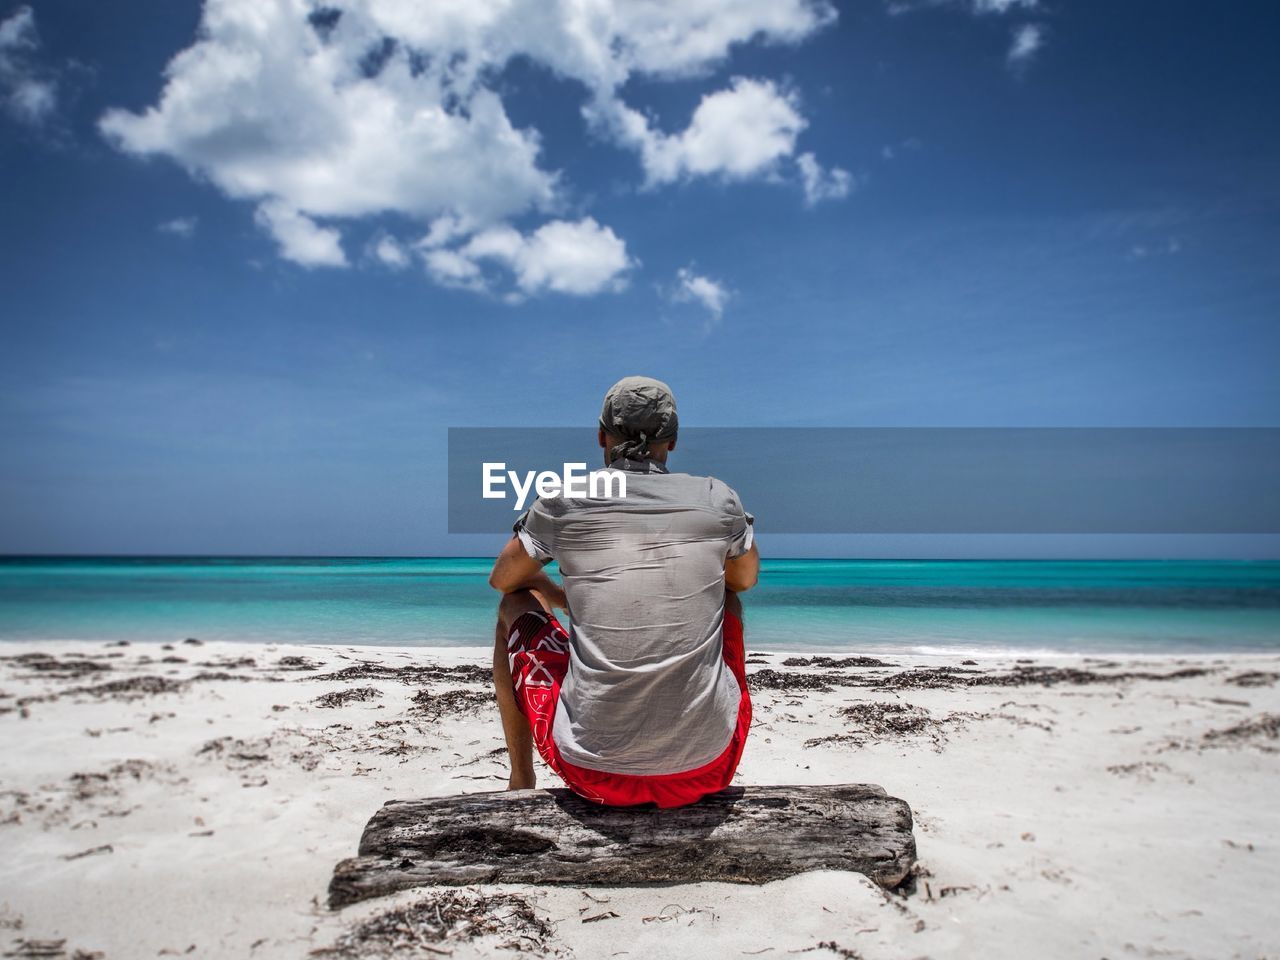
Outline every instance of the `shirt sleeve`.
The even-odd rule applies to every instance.
[[[729,488],[725,508],[729,523],[729,547],[727,555],[729,559],[737,558],[749,552],[754,542],[754,517],[744,509],[736,492]]]
[[[554,558],[555,542],[554,523],[539,498],[513,525],[513,531],[530,557],[544,564],[548,563]]]

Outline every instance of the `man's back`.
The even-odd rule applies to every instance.
[[[626,497],[605,499],[556,498],[539,500],[516,526],[526,550],[538,560],[558,560],[570,614],[570,662],[555,715],[553,737],[565,760],[588,769],[635,775],[671,774],[697,768],[721,755],[733,734],[741,692],[722,656],[726,558],[739,556],[751,548],[751,521],[731,488],[715,479],[666,472],[659,463],[645,462],[639,469],[627,470]]]

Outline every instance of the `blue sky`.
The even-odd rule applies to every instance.
[[[620,376],[642,371],[673,384],[686,425],[875,425],[1280,426],[1280,76],[1271,47],[1280,16],[1269,3],[1086,3],[992,0],[599,4],[612,17],[574,18],[571,3],[431,4],[406,17],[391,0],[48,3],[0,6],[0,165],[3,169],[0,552],[449,554],[490,551],[494,538],[446,536],[443,498],[446,427],[592,424],[604,389]],[[779,538],[774,554],[1099,552],[1096,544],[862,538]],[[1127,547],[1130,552],[1275,552],[1263,541],[1174,541]]]

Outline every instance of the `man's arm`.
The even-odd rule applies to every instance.
[[[726,559],[725,566],[725,585],[728,590],[739,593],[749,590],[757,583],[760,564],[760,560],[757,546],[753,543],[750,549],[738,557]]]
[[[505,594],[527,589],[540,593],[553,608],[567,609],[563,588],[546,574],[540,562],[529,556],[519,538],[515,537],[508,542],[496,560],[489,578],[490,586]]]

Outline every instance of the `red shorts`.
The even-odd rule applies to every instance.
[[[728,745],[721,755],[699,768],[671,774],[635,775],[605,772],[575,766],[561,756],[551,733],[562,683],[569,664],[569,637],[554,616],[540,612],[526,612],[514,621],[508,641],[508,656],[517,702],[531,725],[533,741],[543,759],[575,793],[599,803],[617,807],[649,803],[666,808],[687,805],[728,786],[739,763],[751,722],[752,708],[746,682],[742,623],[726,610],[723,631],[723,658],[739,684],[740,698],[736,725]]]

